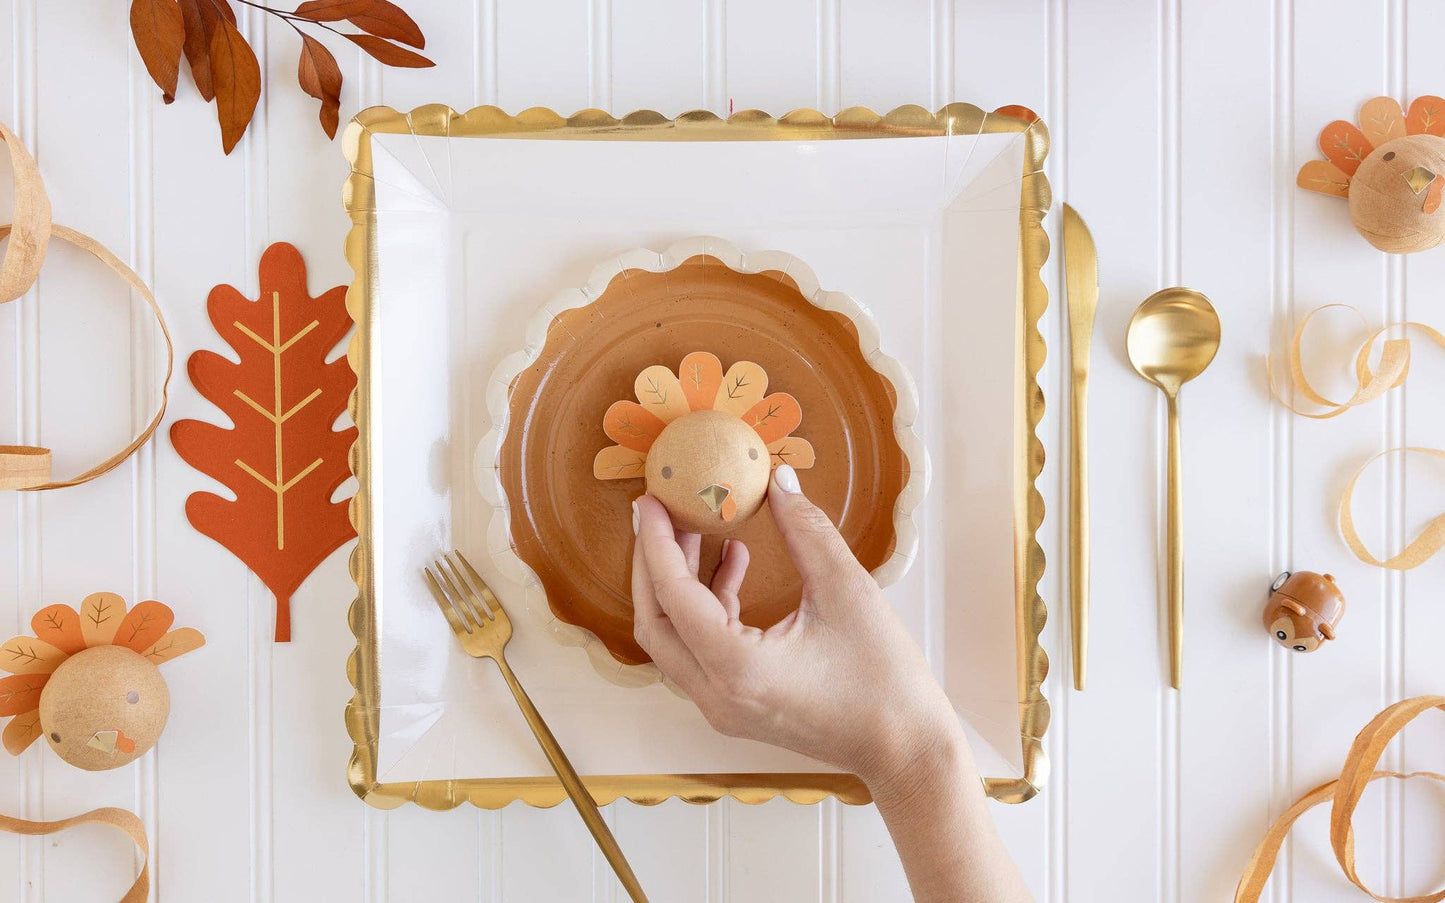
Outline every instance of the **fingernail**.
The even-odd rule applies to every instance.
[[[727,559],[730,545],[732,541],[731,539],[724,539],[721,548],[720,557],[719,561],[723,561]]]
[[[774,472],[774,478],[781,490],[791,494],[796,494],[800,492],[800,486],[796,472],[789,464],[778,465]]]
[[[638,535],[640,524],[640,519],[638,506],[636,499],[632,503],[632,507],[631,522],[634,535]]]

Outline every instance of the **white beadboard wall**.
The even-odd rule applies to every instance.
[[[866,106],[1024,103],[1044,116],[1054,139],[1047,170],[1056,194],[1084,212],[1099,244],[1103,282],[1093,368],[1094,619],[1090,691],[1065,692],[1066,659],[1057,622],[1049,624],[1052,779],[1039,799],[994,813],[1040,902],[1227,900],[1255,840],[1288,800],[1334,774],[1356,730],[1390,700],[1445,689],[1443,560],[1403,575],[1372,570],[1350,558],[1333,531],[1332,507],[1352,467],[1389,445],[1445,445],[1445,352],[1421,348],[1408,387],[1335,421],[1303,421],[1269,405],[1262,372],[1269,339],[1318,303],[1350,301],[1374,323],[1411,317],[1445,328],[1445,251],[1388,259],[1356,239],[1340,202],[1299,192],[1292,181],[1321,127],[1377,94],[1445,93],[1445,7],[1430,0],[1093,0],[551,0],[405,0],[428,36],[432,71],[385,71],[346,52],[345,113],[371,103],[664,111]],[[154,898],[176,901],[620,901],[626,899],[571,808],[373,812],[345,785],[346,611],[353,595],[342,551],[323,564],[294,599],[295,643],[271,644],[271,596],[230,554],[185,524],[183,498],[206,484],[161,439],[100,482],[48,495],[0,493],[0,632],[24,631],[35,608],[104,588],[167,601],[210,638],[205,650],[169,666],[174,716],[158,751],[125,770],[87,775],[38,748],[0,762],[0,812],[49,820],[106,804],[138,810],[153,836]],[[219,343],[204,314],[206,291],[224,281],[254,293],[258,253],[272,240],[294,241],[307,257],[313,289],[347,281],[339,194],[346,164],[315,128],[315,104],[294,86],[297,38],[275,19],[243,8],[241,25],[261,53],[268,87],[249,134],[228,159],[220,155],[214,115],[189,86],[166,108],[131,47],[124,0],[0,0],[0,112],[39,157],[59,221],[99,237],[152,282],[184,355]],[[57,246],[36,292],[0,309],[0,441],[50,444],[64,473],[99,457],[146,420],[158,371],[148,318],[112,277]],[[899,863],[871,807],[613,804],[606,813],[655,901],[891,901],[908,899]],[[1188,616],[1185,692],[1165,690],[1154,549],[1160,528],[1162,405],[1124,363],[1123,328],[1135,304],[1157,288],[1182,281],[1211,295],[1223,315],[1226,342],[1214,367],[1185,393]],[[130,881],[134,858],[116,836],[86,827],[49,839],[0,838],[0,902],[113,900]],[[1423,893],[1442,882],[1443,796],[1422,787],[1372,789],[1355,822],[1363,875],[1381,893]],[[1270,577],[1286,567],[1333,571],[1351,600],[1340,640],[1315,656],[1293,657],[1264,640],[1257,616]],[[1445,504],[1439,467],[1392,460],[1367,478],[1359,512],[1377,549],[1397,545]],[[1303,819],[1269,890],[1272,903],[1359,900],[1332,864],[1323,810]],[[1048,314],[1046,521],[1046,599],[1057,612],[1062,544],[1057,305]],[[1442,770],[1445,724],[1435,717],[1412,728],[1384,759],[1387,767]],[[168,419],[217,416],[180,375]],[[0,177],[0,209],[9,210],[8,172]]]

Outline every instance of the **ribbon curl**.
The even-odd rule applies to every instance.
[[[168,328],[153,294],[140,277],[103,245],[86,234],[51,222],[51,208],[38,167],[20,140],[4,123],[0,123],[0,137],[10,152],[14,186],[14,222],[0,225],[0,243],[9,238],[0,265],[0,305],[21,298],[36,283],[51,237],[61,239],[89,253],[126,281],[130,288],[146,302],[159,325],[167,350],[167,362],[159,406],[146,427],[123,449],[80,474],[70,478],[52,481],[50,474],[50,449],[28,446],[0,446],[0,489],[47,490],[77,485],[94,479],[117,467],[150,439],[163,417],[168,401],[168,388],[173,369],[174,349]]]
[[[0,815],[0,831],[29,836],[40,836],[52,834],[82,824],[102,824],[117,828],[129,836],[139,850],[143,864],[139,874],[130,888],[120,899],[119,903],[144,903],[149,894],[149,846],[144,824],[134,813],[124,809],[109,807],[97,809],[66,819],[49,822],[29,821]]]
[[[1314,788],[1299,799],[1273,823],[1251,857],[1236,889],[1235,903],[1257,903],[1274,867],[1280,849],[1292,825],[1303,813],[1331,799],[1330,838],[1335,857],[1347,879],[1359,889],[1380,903],[1440,903],[1445,900],[1445,889],[1429,894],[1395,898],[1378,895],[1366,886],[1357,874],[1354,852],[1353,814],[1366,788],[1371,782],[1382,779],[1427,778],[1445,783],[1445,775],[1429,772],[1400,773],[1374,770],[1386,746],[1414,718],[1433,708],[1445,709],[1445,696],[1421,696],[1399,702],[1379,713],[1356,737],[1343,766],[1340,777]]]
[[[1384,338],[1379,363],[1372,369],[1370,362],[1376,343],[1393,330],[1414,330],[1445,349],[1445,334],[1423,323],[1408,321],[1384,326],[1368,335],[1354,358],[1355,389],[1347,400],[1337,401],[1326,397],[1309,382],[1302,364],[1302,348],[1305,331],[1315,316],[1326,310],[1341,309],[1353,313],[1363,324],[1367,322],[1358,309],[1346,304],[1330,304],[1314,309],[1301,320],[1293,335],[1287,354],[1287,365],[1291,380],[1300,394],[1325,410],[1309,411],[1296,407],[1277,385],[1275,357],[1271,354],[1267,362],[1270,391],[1278,401],[1295,414],[1313,419],[1329,419],[1374,400],[1406,381],[1411,359],[1411,341],[1406,337]],[[1338,506],[1337,523],[1342,540],[1358,559],[1373,566],[1398,570],[1407,570],[1418,566],[1445,548],[1445,514],[1438,516],[1398,553],[1382,560],[1368,550],[1356,529],[1352,511],[1353,496],[1359,479],[1376,460],[1391,454],[1417,453],[1445,459],[1445,450],[1420,447],[1390,448],[1367,459],[1349,479]]]

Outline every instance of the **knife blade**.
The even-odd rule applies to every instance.
[[[1082,217],[1069,204],[1063,204],[1063,243],[1067,309],[1069,322],[1071,428],[1070,433],[1070,559],[1069,578],[1074,687],[1080,691],[1084,690],[1087,670],[1089,595],[1089,535],[1087,445],[1087,384],[1091,341],[1098,299],[1098,268],[1095,242]]]

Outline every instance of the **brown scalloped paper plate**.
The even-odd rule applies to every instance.
[[[903,498],[913,472],[922,470],[922,446],[899,435],[900,392],[894,377],[904,380],[904,435],[912,437],[914,388],[897,363],[879,352],[871,320],[845,294],[821,291],[810,271],[795,258],[773,252],[748,258],[720,239],[691,239],[662,252],[640,251],[600,267],[576,298],[586,303],[557,311],[555,302],[541,313],[546,341],[524,369],[514,373],[516,358],[505,360],[493,381],[511,387],[493,432],[502,436],[498,454],[478,467],[494,466],[509,519],[509,547],[540,583],[553,616],[596,637],[615,661],[632,667],[650,661],[633,638],[630,582],[631,502],[645,490],[642,479],[600,481],[592,474],[592,459],[611,442],[602,431],[603,416],[613,401],[633,398],[636,373],[656,363],[675,368],[688,352],[703,350],[717,354],[725,367],[739,360],[752,360],[768,372],[770,390],[790,393],[801,403],[803,422],[793,434],[809,440],[818,454],[814,468],[799,473],[805,491],[833,520],[862,564],[886,584],[903,574],[916,545],[910,519],[901,538],[896,514],[910,512],[922,490]],[[753,558],[741,597],[743,622],[767,628],[798,607],[802,585],[766,508],[730,535],[745,542]],[[723,537],[704,537],[701,576],[707,581],[718,563]],[[623,678],[629,683],[656,679],[652,668]],[[617,666],[598,669],[617,680]]]

